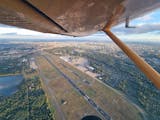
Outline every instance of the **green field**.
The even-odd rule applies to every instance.
[[[160,92],[138,69],[127,57],[124,53],[112,45],[113,44],[108,43],[101,45],[96,44],[90,45],[85,44],[81,43],[78,47],[71,47],[73,46],[68,47],[58,48],[58,47],[47,51],[51,53],[52,54],[59,53],[63,56],[71,55],[70,56],[74,57],[83,57],[87,59],[88,59],[90,67],[91,66],[95,68],[94,72],[95,72],[101,75],[101,81],[123,93],[126,97],[138,106],[144,111],[146,117],[150,120],[159,120],[160,118]],[[159,72],[160,72],[160,66],[159,68],[160,60],[159,62],[160,57],[159,53],[160,49],[158,45],[152,44],[132,44],[128,44],[133,47],[143,58]],[[92,96],[95,94],[89,90],[88,89],[87,93]],[[114,50],[111,50],[111,46],[112,48]]]

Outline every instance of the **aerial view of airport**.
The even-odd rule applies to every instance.
[[[156,120],[160,119],[160,100],[160,92],[137,68],[133,63],[113,42],[70,42],[45,42],[11,43],[0,43],[0,54],[0,91],[1,97],[0,106],[0,119],[5,120],[11,119],[15,120],[20,119],[38,119],[72,120],[79,119],[79,120],[88,115],[93,115],[105,120],[141,120],[143,119]],[[139,54],[158,71],[160,71],[160,49],[159,44],[149,44],[145,43],[141,44],[140,43],[126,43]]]
[[[0,120],[160,120],[160,8],[160,0],[1,0],[0,5]]]

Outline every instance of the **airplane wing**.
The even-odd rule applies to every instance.
[[[144,15],[144,14],[160,7],[160,0],[0,0],[0,23],[6,24],[38,31],[42,32],[51,33],[61,34],[75,36],[81,36],[88,35],[95,32],[103,30],[126,54],[144,74],[153,82],[156,87],[160,89],[160,74],[155,70],[146,62],[144,60],[128,47],[118,38],[110,31],[110,28],[123,22],[128,22],[128,19],[132,19]]]
[[[131,19],[141,16],[144,14],[160,7],[160,0],[0,0],[0,23],[19,27],[42,32],[49,33],[63,34],[67,35],[78,36],[82,36],[91,34],[101,30],[106,26],[110,26],[111,27],[126,21],[125,20],[129,17]]]

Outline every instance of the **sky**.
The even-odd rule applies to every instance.
[[[124,41],[138,41],[142,42],[149,41],[160,42],[160,9],[158,9],[142,17],[130,21],[130,26],[134,26],[137,28],[127,28],[123,27],[126,25],[122,24],[121,24],[112,28],[112,32],[116,34],[118,37]],[[75,37],[77,38],[72,37],[54,34],[50,34],[37,32],[29,30],[23,29],[18,28],[1,24],[0,25],[0,38],[27,38],[27,39],[31,38],[38,39],[42,38],[47,39],[53,39],[68,40],[66,39],[75,40],[100,40],[98,41],[105,40],[109,40],[108,36],[107,38],[104,32],[98,32],[89,36],[83,37]]]
[[[160,42],[160,9],[156,10],[142,17],[135,19],[131,21],[130,22],[130,26],[133,26],[137,28],[133,28],[127,29],[124,27],[124,24],[119,25],[113,28],[112,31],[118,36],[123,39],[127,40],[131,40],[148,41],[155,41]]]

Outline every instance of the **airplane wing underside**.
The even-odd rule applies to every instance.
[[[86,35],[102,30],[105,26],[111,27],[126,21],[126,17],[132,19],[138,17],[159,7],[160,7],[160,0],[1,0],[0,7],[0,23],[19,27],[48,33],[53,33],[69,35],[76,36],[82,36]]]
[[[160,0],[1,0],[0,7],[0,23],[6,24],[38,31],[42,32],[62,34],[74,36],[81,36],[88,35],[95,32],[102,30],[118,45],[135,64],[153,83],[156,87],[160,89],[160,74],[155,70],[146,62],[131,49],[126,45],[117,37],[110,31],[110,28],[123,22],[127,22],[130,19],[136,18],[145,14],[146,13],[151,11],[160,7]]]

